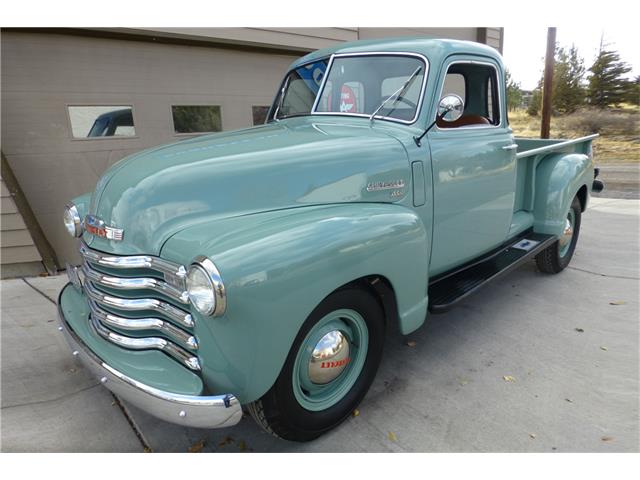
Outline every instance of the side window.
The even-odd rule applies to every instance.
[[[317,91],[313,90],[309,88],[309,81],[306,79],[294,78],[290,80],[287,90],[288,95],[286,95],[281,107],[281,115],[291,116],[299,114],[305,114],[310,112],[316,97]]]
[[[444,84],[442,95],[443,96],[450,94],[455,94],[459,96],[466,102],[466,83],[465,78],[462,74],[458,73],[447,73]]]
[[[459,95],[464,100],[464,110],[462,116],[457,120],[450,122],[438,120],[438,128],[449,128],[493,126],[500,125],[500,106],[498,90],[497,71],[495,67],[489,64],[473,63],[461,63],[453,63],[449,68],[445,77],[442,95],[453,94]]]
[[[75,139],[90,139],[110,137],[132,137],[136,135],[135,130],[132,110],[131,106],[122,105],[124,106],[68,106],[68,110],[71,126],[72,134]]]

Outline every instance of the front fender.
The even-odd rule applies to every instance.
[[[560,236],[563,231],[566,217],[572,201],[580,189],[584,186],[590,191],[593,180],[593,164],[589,156],[583,154],[576,153],[572,154],[553,154],[543,158],[536,169],[535,186],[534,217],[534,231],[542,233]]]
[[[192,227],[180,232],[168,240],[162,250],[162,257],[188,265],[196,255],[205,255],[213,260],[221,274],[227,293],[227,310],[221,318],[196,316],[196,334],[198,338],[205,382],[211,390],[231,391],[244,403],[258,399],[273,385],[285,361],[294,339],[302,324],[314,308],[328,295],[340,286],[365,276],[380,275],[388,279],[395,291],[401,331],[407,333],[419,327],[425,319],[427,307],[428,238],[424,225],[411,209],[397,205],[360,203],[288,209],[220,220]]]

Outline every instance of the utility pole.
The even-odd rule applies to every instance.
[[[547,45],[545,61],[543,92],[541,134],[541,138],[548,139],[550,135],[550,124],[552,104],[552,88],[554,64],[555,47],[556,41],[556,27],[549,27],[547,35]]]

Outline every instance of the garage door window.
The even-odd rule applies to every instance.
[[[269,112],[270,106],[252,106],[253,125],[261,125],[265,123],[268,112]]]
[[[172,106],[172,114],[175,134],[207,133],[210,132],[218,132],[222,130],[221,113],[221,107],[212,105],[189,105],[175,106]]]
[[[72,133],[73,137],[77,139],[92,139],[110,137],[132,137],[136,136],[132,108],[131,106],[68,106],[68,110]]]

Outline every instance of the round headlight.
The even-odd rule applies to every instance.
[[[215,296],[212,283],[207,274],[199,265],[192,265],[189,270],[187,277],[187,290],[190,301],[199,312],[204,315],[210,315],[215,310]]]
[[[186,280],[187,291],[190,301],[197,311],[203,315],[212,315],[217,316],[223,314],[226,306],[225,290],[220,275],[212,261],[205,257],[197,257],[192,264],[189,269]]]
[[[70,235],[74,237],[79,237],[82,233],[82,222],[79,214],[75,205],[71,204],[66,206],[63,218],[65,227]]]

